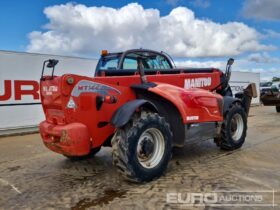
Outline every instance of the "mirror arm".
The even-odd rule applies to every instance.
[[[43,80],[43,77],[46,63],[47,62],[49,61],[47,60],[46,59],[43,63],[42,71],[40,80]]]
[[[54,74],[55,66],[53,66],[52,73],[52,80],[54,76]]]

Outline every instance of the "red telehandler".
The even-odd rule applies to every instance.
[[[143,182],[152,180],[162,175],[166,169],[172,154],[172,147],[183,147],[186,141],[213,139],[221,149],[232,150],[240,148],[245,140],[247,128],[247,118],[252,97],[256,97],[256,89],[254,84],[250,84],[244,91],[233,95],[229,83],[233,59],[228,60],[225,73],[218,69],[212,68],[176,68],[171,57],[167,53],[141,49],[135,49],[123,52],[113,53],[103,51],[97,66],[94,77],[90,77],[68,74],[61,76],[54,76],[54,68],[58,60],[47,60],[44,64],[40,85],[41,98],[46,120],[40,123],[40,131],[44,144],[51,150],[72,159],[82,159],[94,156],[102,146],[112,146],[113,163],[121,174],[127,179],[136,182]],[[52,75],[44,75],[45,67],[52,68]]]

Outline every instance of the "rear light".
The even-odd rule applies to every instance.
[[[71,85],[74,84],[74,78],[70,76],[69,78],[68,76],[66,80],[67,84]]]
[[[106,95],[108,96],[97,96],[96,99],[96,109],[99,110],[100,110],[101,107],[103,103],[112,104],[116,103],[117,102],[117,98],[114,96]]]
[[[107,95],[109,96],[105,96],[103,100],[104,102],[105,103],[112,104],[117,102],[117,98],[115,96],[111,96]]]
[[[52,135],[48,135],[47,138],[49,138],[53,143],[58,142],[60,141],[60,137],[58,136]]]

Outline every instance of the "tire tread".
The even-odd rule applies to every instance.
[[[132,136],[135,136],[137,133],[146,122],[151,121],[157,121],[161,123],[170,133],[172,137],[172,133],[169,125],[164,119],[164,118],[155,113],[150,112],[142,111],[140,116],[136,114],[132,118],[132,122],[127,124],[125,127],[117,130],[112,140],[112,155],[113,163],[117,168],[117,169],[122,176],[127,180],[133,182],[140,182],[144,181],[138,178],[136,173],[134,173],[133,168],[130,164],[127,157],[130,157],[129,144],[127,140]],[[171,159],[171,154],[170,157]],[[157,178],[159,177],[154,177]]]

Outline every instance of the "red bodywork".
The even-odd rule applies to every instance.
[[[114,134],[115,128],[109,123],[115,111],[124,104],[137,98],[135,93],[131,86],[137,84],[141,84],[139,75],[127,76],[96,77],[92,78],[81,76],[68,74],[60,77],[45,77],[41,80],[40,89],[42,104],[47,119],[40,124],[40,130],[43,141],[48,148],[56,152],[67,155],[76,156],[84,155],[88,154],[91,148],[99,147],[109,138]],[[188,124],[202,122],[219,122],[223,121],[223,115],[222,111],[223,101],[222,96],[208,91],[220,84],[221,71],[215,69],[210,73],[192,73],[162,74],[150,75],[146,77],[148,81],[157,84],[155,87],[151,87],[147,90],[169,101],[175,105],[181,115],[184,124]],[[99,111],[96,107],[97,103],[96,97],[101,95],[106,96],[113,96],[117,99],[117,103],[104,102]],[[74,79],[73,84],[67,82],[68,78]],[[188,85],[200,86],[200,88],[192,88]]]

